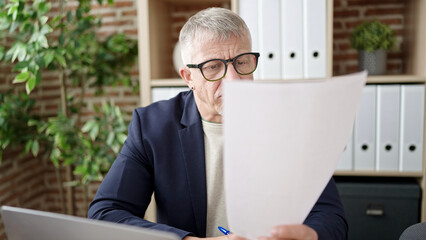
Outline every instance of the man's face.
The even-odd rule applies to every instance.
[[[231,62],[229,61],[225,77],[220,80],[212,82],[205,79],[199,68],[182,68],[180,72],[181,76],[186,82],[189,88],[193,88],[195,100],[199,111],[203,119],[214,122],[222,123],[222,84],[224,81],[237,80],[253,80],[253,74],[245,75],[239,75],[235,70]],[[240,54],[250,52],[251,48],[250,40],[246,37],[240,38],[233,36],[225,41],[207,41],[194,44],[193,54],[190,64],[199,64],[211,59],[231,59]]]

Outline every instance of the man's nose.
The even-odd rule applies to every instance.
[[[233,62],[228,62],[227,71],[225,77],[221,80],[240,80],[241,78],[241,77],[236,71],[232,63]]]

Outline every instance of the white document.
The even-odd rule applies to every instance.
[[[424,121],[425,86],[422,84],[418,84],[414,85],[401,85],[401,126],[400,159],[400,171],[415,171],[422,172],[423,145]]]
[[[376,91],[377,87],[374,85],[366,85],[363,90],[363,94],[356,118],[355,122],[354,133],[354,170],[368,170],[372,171],[375,170],[376,129]]]
[[[360,102],[362,89],[366,81],[366,71],[360,73],[318,81],[270,83],[239,81],[225,82],[224,95],[224,167],[226,203],[229,227],[234,233],[251,239],[269,234],[271,227],[282,224],[302,224],[329,181],[342,154],[343,150],[351,135],[355,115]]]
[[[376,152],[376,171],[397,171],[399,167],[399,141],[400,119],[400,85],[379,85],[377,88],[377,114],[376,137],[377,135],[376,144],[377,149]]]
[[[305,78],[322,78],[326,76],[326,31],[327,33],[326,24],[326,0],[303,0],[304,10],[304,72]]]
[[[282,78],[287,79],[303,79],[303,1],[299,0],[282,0],[281,3],[281,34],[282,44],[281,48],[282,52]]]
[[[259,1],[257,0],[239,0],[238,3],[238,13],[240,16],[245,22],[250,31],[251,35],[252,43],[252,51],[255,52],[260,52],[259,45]],[[258,65],[258,69],[254,73],[254,77],[255,79],[259,79],[259,74],[262,67],[259,63]],[[262,52],[261,55],[260,60],[264,57]]]
[[[270,0],[266,1],[259,1],[259,45],[262,56],[259,60],[260,70],[259,68],[260,79],[281,79],[281,47],[280,24],[280,0]]]
[[[336,170],[348,171],[353,170],[353,134],[351,134],[351,137],[350,137],[348,142],[345,147],[341,158],[336,168]]]
[[[152,102],[154,102],[162,100],[166,100],[171,98],[175,96],[179,93],[183,91],[187,91],[190,89],[187,87],[156,87],[151,89],[152,96]]]

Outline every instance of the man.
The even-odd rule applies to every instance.
[[[187,240],[216,236],[216,239],[226,239],[217,229],[217,225],[227,227],[222,168],[222,82],[233,80],[252,80],[259,54],[251,52],[251,37],[248,29],[243,20],[232,11],[220,8],[211,8],[202,11],[191,17],[181,30],[180,39],[183,61],[188,65],[180,70],[180,74],[191,90],[180,94],[170,100],[154,103],[147,107],[136,109],[129,127],[129,134],[120,154],[102,183],[89,209],[89,217],[99,219],[172,232]],[[263,239],[346,239],[347,226],[340,200],[333,180],[331,180],[307,218],[304,224],[296,225],[284,225],[271,229],[271,235]],[[158,223],[147,222],[143,217],[154,191],[157,207]],[[244,239],[233,234],[228,239]]]

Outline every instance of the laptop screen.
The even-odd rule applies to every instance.
[[[178,236],[172,233],[148,229],[116,223],[107,222],[60,214],[27,209],[7,206],[1,206],[1,212],[7,236],[9,240],[60,240],[97,240],[115,240],[119,239],[132,240],[180,240]]]

